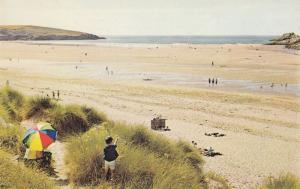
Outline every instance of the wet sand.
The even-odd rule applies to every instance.
[[[223,155],[209,158],[205,157],[206,162],[205,169],[221,174],[236,188],[249,188],[257,186],[264,177],[290,171],[300,176],[300,154],[297,150],[300,146],[300,122],[299,113],[300,109],[299,94],[299,52],[286,50],[279,46],[245,45],[146,45],[142,46],[90,45],[41,45],[0,42],[0,84],[4,85],[7,79],[12,86],[28,94],[51,95],[51,91],[60,89],[63,103],[78,103],[91,105],[106,112],[111,119],[144,124],[148,127],[153,116],[160,114],[167,119],[167,124],[172,131],[160,133],[173,138],[197,142],[200,148],[212,147]],[[219,132],[227,135],[223,137],[209,137],[204,135],[205,132]],[[208,78],[218,78],[218,85],[208,85]],[[107,75],[106,65],[113,74]],[[214,67],[210,64],[214,60]]]

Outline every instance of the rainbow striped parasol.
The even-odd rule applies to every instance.
[[[54,129],[53,128],[50,123],[46,122],[38,122],[34,127],[27,130],[25,134],[22,142],[24,143],[26,147],[33,151],[41,151],[45,150],[48,146],[54,142],[55,142],[57,135],[57,131]]]

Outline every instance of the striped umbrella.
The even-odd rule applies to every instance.
[[[24,143],[26,147],[33,151],[42,151],[45,149],[56,140],[57,135],[57,131],[56,130],[52,128],[51,124],[47,122],[39,122],[33,127],[27,130],[25,134],[22,142]]]

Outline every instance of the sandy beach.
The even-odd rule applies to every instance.
[[[249,44],[226,45],[150,44],[146,45],[86,44],[60,44],[17,42],[0,42],[0,85],[4,86],[8,79],[10,85],[27,94],[34,95],[52,95],[52,91],[60,90],[62,103],[77,103],[91,105],[104,112],[112,119],[150,126],[150,121],[154,116],[161,115],[166,119],[171,131],[160,133],[171,138],[197,142],[197,148],[204,148],[211,147],[224,155],[212,157],[205,157],[205,171],[213,171],[225,177],[234,188],[256,188],[266,176],[276,176],[283,172],[292,172],[300,177],[300,113],[300,51],[288,50],[281,46],[247,45]],[[205,133],[218,132],[227,135],[223,137],[205,136]],[[218,79],[218,84],[208,84],[208,78]]]

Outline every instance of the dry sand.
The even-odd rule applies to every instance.
[[[160,115],[168,119],[167,124],[172,130],[161,134],[177,139],[197,142],[200,148],[212,147],[224,155],[206,158],[205,169],[222,175],[236,188],[251,188],[257,186],[263,178],[289,171],[300,176],[300,132],[299,71],[300,61],[300,52],[287,50],[279,46],[247,45],[133,45],[67,45],[33,44],[10,42],[0,42],[0,81],[2,86],[8,80],[12,86],[28,94],[51,95],[53,90],[60,90],[63,103],[76,103],[92,105],[107,113],[110,119],[148,125],[153,116]],[[219,132],[227,135],[218,138],[205,136],[204,132]],[[218,86],[209,86],[207,82],[209,78],[218,78]],[[107,76],[106,67],[113,71],[113,75]],[[269,87],[273,82],[275,87]],[[214,66],[210,65],[214,60]]]

